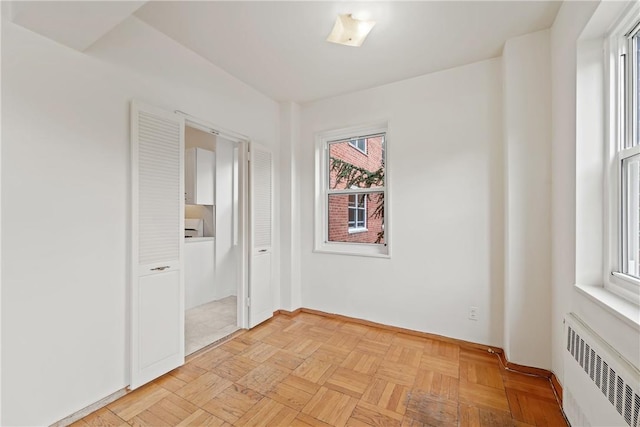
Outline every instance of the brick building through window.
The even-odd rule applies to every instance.
[[[384,182],[384,134],[368,137],[361,137],[329,143],[329,189],[347,190],[355,188],[366,188],[372,191],[365,194],[329,194],[328,199],[328,238],[329,242],[372,243],[384,244],[384,192],[374,190],[378,187],[383,191]]]

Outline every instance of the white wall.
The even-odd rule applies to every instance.
[[[281,202],[280,211],[281,223],[287,226],[282,227],[281,240],[281,294],[278,306],[283,309],[291,311],[301,307],[300,291],[301,287],[300,242],[300,234],[301,218],[296,210],[300,195],[300,188],[297,176],[299,167],[300,143],[300,106],[291,102],[286,102],[280,104],[281,169]]]
[[[502,58],[504,70],[504,130],[506,189],[505,298],[505,319],[504,350],[509,360],[514,363],[550,369],[550,253],[550,134],[551,130],[550,101],[550,77],[549,34],[546,30],[508,40],[505,45]]]
[[[562,363],[563,335],[562,319],[570,309],[572,290],[575,279],[575,256],[576,246],[575,217],[576,183],[575,179],[576,135],[576,40],[598,3],[594,2],[563,2],[550,32],[552,100],[551,104],[552,122],[552,148],[551,165],[552,187],[551,259],[552,263],[551,282],[551,340],[552,357],[551,370],[562,380]]]
[[[277,151],[279,106],[274,102],[132,17],[83,54],[62,46],[8,22],[2,22],[2,390],[2,425],[48,425],[128,385],[127,302],[129,234],[129,101],[134,98],[169,109],[179,109],[247,135]]]
[[[215,221],[216,225],[215,252],[215,300],[237,294],[237,273],[239,258],[233,236],[234,215],[238,213],[233,210],[234,201],[233,192],[234,170],[233,152],[235,144],[218,136],[216,147],[216,178]]]
[[[502,346],[503,288],[503,181],[501,60],[490,60],[305,105],[301,115],[301,157],[298,171],[300,194],[298,215],[301,219],[302,306],[398,326],[491,345]],[[317,132],[370,122],[389,119],[388,152],[389,165],[388,178],[391,199],[388,217],[392,258],[386,259],[313,253],[314,134]],[[479,307],[479,321],[468,320],[469,306]]]

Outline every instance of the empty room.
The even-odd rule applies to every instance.
[[[0,426],[603,426],[640,427],[640,1],[1,1]]]

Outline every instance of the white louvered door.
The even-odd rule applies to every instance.
[[[184,197],[184,119],[172,113],[133,101],[131,107],[132,152],[132,237],[131,322],[131,369],[130,388],[134,389],[183,364],[184,360],[184,292],[183,249]]]
[[[273,254],[272,249],[273,230],[272,226],[273,212],[273,166],[272,154],[269,150],[254,143],[250,144],[249,178],[250,216],[250,246],[249,269],[249,327],[253,327],[273,316],[273,295],[271,279]]]

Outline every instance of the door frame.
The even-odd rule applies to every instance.
[[[238,150],[238,243],[237,252],[238,256],[237,271],[237,326],[241,329],[248,329],[248,270],[249,266],[248,247],[249,226],[248,179],[248,155],[250,140],[247,136],[231,131],[223,129],[203,119],[192,116],[179,110],[174,111],[185,118],[185,127],[192,127],[234,143]]]
[[[242,329],[249,329],[248,295],[249,279],[249,200],[248,196],[249,192],[249,172],[248,155],[250,142],[248,138],[244,141],[238,142],[238,247],[238,256],[239,260],[238,267],[238,310],[237,314],[238,322],[238,326]]]

